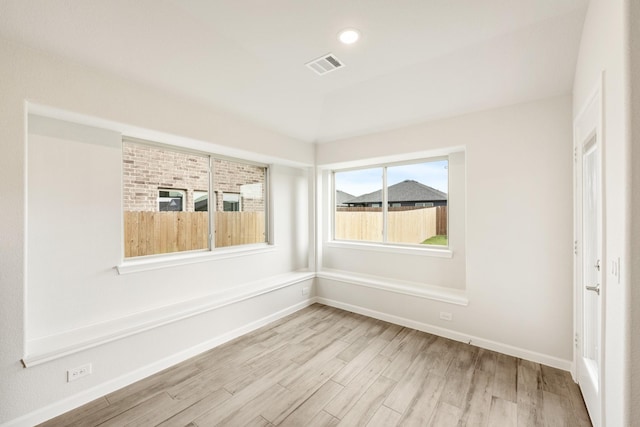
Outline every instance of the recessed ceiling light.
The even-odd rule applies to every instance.
[[[359,31],[355,29],[345,29],[339,33],[338,38],[342,43],[347,44],[353,44],[359,39],[360,35]]]

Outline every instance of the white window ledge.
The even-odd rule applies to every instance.
[[[306,271],[296,271],[273,276],[193,299],[132,314],[127,316],[50,336],[38,338],[27,341],[26,354],[22,361],[24,367],[31,367],[133,335],[230,305],[309,280],[314,280],[315,273]]]
[[[120,264],[115,267],[120,275],[164,268],[225,259],[258,254],[272,252],[276,250],[275,245],[271,245],[266,244],[243,245],[226,248],[219,248],[209,251],[196,251],[140,257],[133,258],[125,260]]]
[[[453,251],[447,248],[439,248],[432,246],[408,246],[367,242],[337,241],[334,240],[326,242],[327,247],[335,248],[359,250],[394,253],[445,258],[453,258]]]
[[[331,270],[327,269],[316,272],[316,277],[345,283],[360,286],[377,289],[400,294],[418,297],[463,306],[468,306],[468,297],[464,290],[446,288],[427,284],[366,275],[339,270]]]

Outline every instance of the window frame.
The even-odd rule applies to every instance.
[[[210,204],[210,200],[211,198],[209,192],[207,192],[200,190],[195,190],[195,188],[192,192],[193,196],[194,206],[194,211],[200,211],[196,209],[196,205],[197,201],[201,196],[200,197],[196,197],[196,193],[206,193],[207,195],[207,211],[208,211]]]
[[[222,197],[222,207],[223,207],[222,211],[227,212],[242,212],[243,210],[242,202],[242,198],[240,193],[231,192],[227,192],[221,191]],[[238,210],[226,210],[225,207],[225,202],[230,203],[237,203]],[[228,195],[232,195],[237,196],[237,201],[229,201],[225,200],[225,196],[227,196]]]
[[[347,247],[372,250],[376,251],[393,249],[405,253],[425,252],[441,256],[440,253],[445,253],[446,257],[451,256],[450,237],[450,183],[449,154],[447,154],[428,157],[423,157],[394,162],[387,162],[366,164],[350,167],[329,169],[329,182],[330,196],[329,200],[330,216],[328,245],[334,247]],[[387,168],[440,161],[447,160],[447,245],[436,245],[416,243],[387,242],[389,202],[388,197]],[[336,202],[336,188],[335,177],[336,173],[363,170],[377,168],[383,169],[381,180],[382,186],[382,202],[375,205],[381,205],[382,211],[383,235],[381,241],[350,240],[335,239],[335,232],[337,207]]]
[[[165,212],[169,210],[162,210],[160,205],[162,197],[159,193],[165,191],[168,192],[178,192],[182,194],[181,201],[181,209],[177,212],[185,212],[186,207],[187,195],[187,191],[183,189],[178,189],[162,187],[158,187],[157,191],[158,193],[157,201],[158,211],[161,212]],[[169,198],[173,198],[170,195]]]
[[[124,205],[121,210],[123,224],[121,233],[122,249],[122,261],[117,267],[119,274],[198,262],[221,258],[235,257],[243,254],[260,253],[274,246],[272,239],[271,220],[272,210],[270,181],[271,165],[254,161],[176,145],[122,135],[122,144],[127,143],[168,150],[180,153],[208,157],[208,215],[209,233],[207,237],[208,243],[208,248],[157,254],[144,255],[132,257],[125,257]],[[265,242],[215,247],[215,218],[216,206],[211,203],[215,188],[214,173],[214,160],[221,160],[264,168],[264,216]],[[187,190],[182,189],[169,189],[175,191],[183,191],[185,195],[183,202],[183,211],[186,211]],[[121,187],[121,201],[124,194],[124,187]],[[158,187],[157,191],[168,190],[163,187]],[[125,175],[121,171],[121,179]]]

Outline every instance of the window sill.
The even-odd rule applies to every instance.
[[[23,366],[28,368],[115,341],[127,337],[200,315],[303,282],[315,279],[315,273],[306,271],[295,271],[272,276],[207,295],[131,314],[117,319],[95,324],[50,336],[29,340],[26,344],[26,354],[22,360]]]
[[[388,244],[382,244],[366,242],[357,242],[337,241],[334,240],[326,242],[326,247],[336,248],[360,250],[415,255],[435,257],[446,258],[453,258],[453,251],[447,248],[440,249],[431,246],[427,247],[417,247]]]
[[[210,251],[203,251],[180,253],[161,255],[154,255],[129,259],[124,261],[115,267],[117,271],[120,275],[171,267],[211,261],[252,255],[264,253],[274,252],[276,249],[275,245],[263,244],[255,244],[251,245],[244,245],[228,248],[221,248]]]
[[[316,277],[344,283],[406,295],[457,305],[464,306],[468,306],[468,299],[466,291],[458,289],[452,289],[420,283],[373,276],[356,273],[340,270],[324,269],[316,273]]]

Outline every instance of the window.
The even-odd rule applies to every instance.
[[[123,142],[123,191],[125,258],[189,251],[210,250],[214,248],[266,242],[266,199],[267,167],[237,160],[228,160],[205,153],[187,151],[126,138]],[[211,209],[209,204],[211,188],[217,196]]]
[[[181,190],[160,189],[158,192],[158,211],[183,211],[183,202],[185,198],[185,192]]]
[[[333,178],[335,198],[333,236],[335,240],[358,241],[410,245],[429,245],[448,246],[448,222],[447,218],[448,198],[448,158],[435,158],[412,163],[390,164],[377,167],[352,170],[333,170]]]
[[[223,193],[223,211],[240,211],[240,194],[234,193]]]
[[[200,191],[194,191],[194,211],[208,211],[208,191],[198,190]]]
[[[266,194],[267,170],[265,166],[255,165],[233,160],[215,158],[213,162],[214,177],[213,182],[217,205],[215,216],[216,222],[215,247],[223,247],[244,244],[262,243],[266,242]]]
[[[334,237],[337,240],[351,240],[377,242],[383,242],[383,212],[381,208],[381,188],[383,169],[379,168],[364,169],[334,172],[334,177],[336,200],[338,191],[352,195],[342,202],[342,206],[335,205]]]

